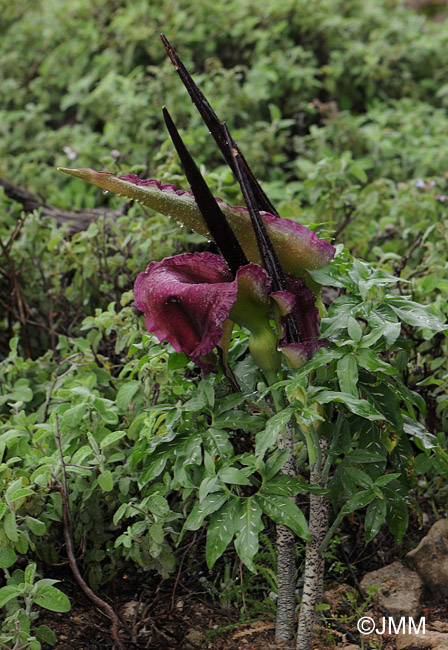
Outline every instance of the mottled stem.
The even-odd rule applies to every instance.
[[[307,545],[305,564],[304,583],[302,599],[300,609],[297,642],[296,650],[312,650],[313,631],[317,618],[315,608],[322,601],[323,589],[324,561],[324,551],[320,552],[319,548],[328,530],[328,517],[329,505],[328,496],[310,493],[310,502],[309,527],[311,536],[311,540]],[[326,487],[326,480],[323,474],[327,445],[327,441],[321,437],[319,441],[319,452],[316,461],[311,467],[310,478],[310,485],[321,487]]]
[[[278,524],[276,528],[277,532],[277,606],[275,636],[278,641],[285,641],[292,638],[294,629],[296,600],[296,566],[295,535],[288,527]],[[284,434],[279,434],[278,449],[289,449],[289,455],[280,472],[293,477],[297,477],[297,471],[293,453],[293,423],[291,420],[286,426]],[[290,499],[295,501],[294,496]]]

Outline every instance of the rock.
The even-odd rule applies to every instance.
[[[195,648],[199,647],[202,648],[203,646],[204,637],[203,633],[198,630],[193,629],[186,635],[185,640],[185,648]]]
[[[361,650],[360,646],[352,644],[348,645],[340,646],[338,646],[338,650]]]
[[[131,600],[124,603],[121,609],[121,614],[123,618],[127,621],[132,621],[132,620],[136,614],[141,614],[144,608],[144,605],[141,601]]]
[[[431,624],[431,628],[439,632],[448,632],[448,622],[438,621],[432,621]]]
[[[362,588],[367,591],[367,586],[371,585],[379,588],[375,598],[379,605],[387,611],[393,618],[403,616],[416,618],[420,614],[424,587],[422,581],[417,573],[403,566],[400,562],[397,561],[389,565],[378,570],[369,573],[365,575],[361,582]]]
[[[346,583],[332,583],[328,585],[323,594],[323,601],[328,604],[333,614],[344,608],[344,605],[347,605],[349,600],[349,594],[351,600],[356,602],[357,597],[357,593],[355,589]]]
[[[448,597],[448,519],[441,519],[433,525],[426,536],[422,539],[417,547],[408,553],[406,557],[411,565],[418,573],[426,586],[438,597]]]
[[[401,634],[397,636],[396,643],[396,650],[415,650],[419,649],[424,650],[448,650],[448,634],[427,630],[426,630],[424,635],[422,634]]]

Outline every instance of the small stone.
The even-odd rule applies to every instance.
[[[400,617],[404,616],[416,618],[421,612],[424,587],[422,581],[417,573],[403,566],[400,562],[397,561],[389,565],[378,570],[369,573],[364,576],[361,582],[361,587],[367,592],[367,586],[373,586],[378,587],[378,592],[375,596],[375,600],[393,617]]]
[[[177,609],[182,610],[184,606],[184,601],[180,600],[178,602],[177,600],[176,607]]]
[[[143,611],[144,605],[143,603],[135,600],[132,600],[125,603],[124,604],[121,609],[121,614],[126,621],[131,621],[137,613],[141,613]]]
[[[448,650],[448,634],[433,631],[425,630],[425,634],[399,634],[396,640],[396,650],[415,650],[419,649],[426,650]]]
[[[186,635],[185,640],[185,646],[186,648],[198,646],[201,647],[204,640],[204,635],[198,630],[193,629]]]
[[[432,622],[431,623],[431,628],[439,632],[448,632],[448,622],[438,621],[434,621]]]
[[[428,533],[420,542],[418,546],[407,554],[406,556],[410,563],[420,576],[426,586],[438,597],[448,597],[448,519],[441,519],[434,524],[430,529]]]

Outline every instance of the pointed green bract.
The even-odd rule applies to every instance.
[[[133,175],[121,178],[107,172],[101,172],[88,169],[75,169],[59,168],[59,170],[86,181],[103,189],[135,201],[177,220],[208,239],[212,239],[194,198],[191,193],[176,189],[174,185],[165,185],[155,180],[141,180]],[[336,251],[329,242],[319,239],[313,231],[291,220],[276,217],[264,211],[261,216],[275,249],[284,272],[295,276],[308,269],[316,269],[329,264]],[[261,265],[259,249],[247,209],[239,206],[232,206],[224,201],[217,199],[222,210],[249,260]]]

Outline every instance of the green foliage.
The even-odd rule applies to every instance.
[[[0,550],[0,568],[5,575],[6,585],[0,588],[0,608],[6,607],[6,616],[0,628],[0,642],[6,647],[13,648],[26,647],[32,650],[40,650],[42,641],[52,646],[56,645],[57,638],[54,632],[46,625],[36,626],[35,622],[39,616],[39,612],[32,608],[36,605],[54,612],[66,612],[70,610],[70,601],[64,593],[53,586],[59,580],[47,579],[37,579],[36,563],[30,563],[24,570],[16,568],[11,574],[10,570],[18,559],[16,553],[11,549],[3,546]]]
[[[32,5],[24,0],[5,7],[0,19],[6,37],[1,42],[0,173],[62,209],[119,208],[121,200],[56,173],[56,165],[103,168],[119,173],[138,172],[187,187],[162,123],[160,107],[166,103],[215,193],[236,204],[242,199],[165,56],[157,34],[164,30],[237,140],[279,212],[343,243],[332,266],[309,274],[315,282],[334,289],[336,298],[322,319],[322,334],[330,343],[299,370],[282,369],[277,387],[269,387],[247,353],[247,334],[236,329],[228,357],[243,391],[233,395],[222,375],[202,377],[187,359],[149,335],[131,306],[133,279],[150,262],[206,243],[166,219],[132,206],[114,221],[99,219],[77,235],[35,211],[13,237],[21,206],[5,196],[0,196],[0,238],[7,243],[28,321],[25,332],[9,265],[0,259],[0,310],[0,355],[0,564],[7,582],[0,590],[8,616],[0,641],[9,645],[55,643],[51,629],[36,626],[36,605],[63,612],[68,605],[49,579],[36,579],[34,570],[65,559],[61,544],[63,464],[67,478],[75,544],[85,543],[82,573],[95,590],[121,571],[172,574],[182,551],[206,525],[205,548],[197,547],[214,573],[203,584],[213,597],[242,608],[241,592],[254,613],[272,613],[276,592],[275,561],[271,539],[273,523],[285,523],[297,533],[299,552],[309,536],[305,514],[287,497],[307,494],[309,465],[315,460],[317,435],[326,435],[330,446],[325,470],[335,517],[328,543],[344,516],[363,511],[366,543],[372,540],[384,523],[400,543],[407,528],[409,507],[418,513],[425,502],[446,511],[448,392],[446,318],[448,311],[446,130],[446,27],[428,21],[393,1],[303,0],[217,3],[120,3],[102,0]],[[295,428],[298,480],[279,474],[286,454],[276,449],[277,437],[288,422]],[[27,556],[28,568],[8,574],[18,555]],[[280,409],[272,408],[271,390],[287,395]],[[240,581],[239,561],[249,569]]]

